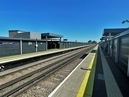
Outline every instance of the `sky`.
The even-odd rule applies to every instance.
[[[129,0],[0,0],[0,36],[8,37],[8,30],[18,30],[29,31],[39,33],[46,33],[48,32],[56,34],[63,35],[63,39],[68,39],[68,41],[74,41],[76,40],[80,42],[86,42],[90,40],[99,42],[101,37],[102,37],[103,30],[106,28],[125,28],[129,27],[129,23],[122,24],[121,22],[126,19],[129,19]]]

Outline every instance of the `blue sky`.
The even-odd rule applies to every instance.
[[[8,38],[8,30],[17,30],[30,31],[40,33],[48,32],[62,35],[67,39],[70,41],[75,41],[75,40],[83,42],[87,42],[88,40],[92,40],[99,41],[102,35],[104,27],[105,28],[122,28],[129,27],[129,23],[122,24],[121,22],[126,19],[129,19],[129,1],[127,0],[0,0],[0,36],[7,36]]]

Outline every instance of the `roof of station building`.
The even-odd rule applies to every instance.
[[[47,35],[47,38],[60,38],[64,36],[56,34],[50,33],[42,33],[41,36],[42,38],[46,38]]]
[[[17,30],[9,30],[9,32],[23,32],[21,33],[29,32],[29,31]]]

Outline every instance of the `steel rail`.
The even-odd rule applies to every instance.
[[[70,56],[66,58],[51,64],[46,66],[47,67],[40,68],[40,69],[30,73],[27,75],[23,76],[20,78],[18,78],[12,81],[9,81],[11,82],[7,84],[7,82],[5,86],[5,83],[3,86],[4,88],[8,86],[10,83],[10,85],[15,83],[19,81],[32,75],[33,74],[34,74],[43,70],[46,70],[44,72],[40,74],[36,77],[31,80],[30,80],[23,84],[19,86],[14,89],[13,89],[10,91],[0,96],[1,97],[7,97],[12,94],[16,92],[30,84],[34,85],[33,84],[34,82],[39,79],[43,78],[47,75],[52,74],[50,73],[65,65],[72,61],[80,55],[81,55],[88,49],[85,49],[85,50],[78,53],[73,56],[73,55]],[[89,49],[91,49],[90,47]],[[50,67],[51,66],[53,67]]]
[[[27,74],[22,76],[10,81],[5,83],[1,85],[0,86],[0,90],[1,90],[16,83],[20,81],[33,75],[34,74],[44,70],[48,68],[53,65],[58,63],[58,61],[53,64],[54,63],[52,63],[46,66],[31,72]],[[50,61],[49,59],[48,61]],[[58,58],[58,57],[57,56],[57,58]],[[52,58],[52,60],[53,60],[53,59]],[[64,60],[64,59],[63,58],[63,60]],[[45,60],[45,62],[46,62],[46,61]]]
[[[0,96],[3,97],[7,97],[21,89],[30,84],[37,80],[46,75],[51,74],[50,72],[54,70],[55,72],[55,68],[57,71],[57,68],[61,67],[65,64],[67,64],[77,57],[78,57],[80,53],[81,55],[84,51],[81,53],[79,51],[79,54],[77,54],[73,56],[74,55],[70,56],[69,57],[54,63],[52,64],[57,64],[52,67],[47,69],[49,70],[45,70],[47,71],[41,74],[29,81],[19,86],[14,89],[13,89],[6,93]],[[48,66],[47,65],[47,67],[48,67]]]

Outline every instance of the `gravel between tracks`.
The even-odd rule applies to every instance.
[[[41,82],[35,86],[32,87],[28,90],[22,94],[17,97],[47,97],[61,81],[73,70],[82,59],[80,58],[76,60],[70,64],[62,68],[56,72],[46,78]],[[16,74],[16,72],[12,73],[9,75],[4,76],[1,78],[0,79],[0,86],[2,81],[3,83],[1,84],[8,82],[11,78],[11,80],[23,75],[24,75],[31,71],[31,72],[36,70],[49,64],[52,63],[56,62],[58,60],[63,59],[71,55],[73,55],[73,53],[65,55],[62,56],[62,57],[52,60],[42,63],[36,65],[31,67],[32,68],[27,68],[23,70],[22,69],[19,73],[19,70]],[[14,83],[14,86],[11,86],[6,89],[6,88],[0,91],[0,94],[2,94],[7,91],[18,86],[19,86],[20,82],[18,82],[17,84],[16,82],[16,86]],[[27,81],[27,80],[26,80],[22,82],[21,80],[21,84]],[[81,51],[80,49],[79,51],[75,51],[76,53]],[[13,97],[15,96],[11,96],[9,97]],[[34,75],[33,77],[35,77]]]
[[[35,70],[45,66],[51,63],[53,63],[57,61],[58,60],[66,58],[68,56],[73,55],[73,53],[69,54],[68,54],[62,57],[52,60],[42,63],[38,64],[35,66],[30,67],[20,71],[9,74],[11,75],[6,75],[6,76],[0,79],[1,82],[5,83],[20,76],[24,75]],[[56,74],[55,77],[56,78],[52,79],[53,81],[57,80],[57,83],[58,83],[64,79],[75,66],[71,65],[69,68],[68,70],[68,68],[64,71],[64,69],[60,70],[64,72],[62,73],[58,74],[57,72],[58,76]],[[29,78],[25,79],[27,80],[20,81],[12,86],[2,89],[0,92],[1,95],[5,93],[7,91],[9,91],[14,88],[20,85],[21,85],[26,82],[33,78],[35,78],[35,74]],[[63,75],[66,73],[66,76]],[[56,84],[57,87],[58,84]],[[53,86],[54,88],[55,86],[55,85]],[[62,75],[62,79],[61,77]],[[22,97],[24,97],[23,95]],[[29,95],[28,97],[30,97]],[[41,95],[40,97],[42,97]]]
[[[43,80],[38,83],[34,86],[30,87],[28,90],[21,94],[16,97],[48,97],[49,94],[63,81],[68,75],[78,64],[82,59],[79,58],[77,59],[71,63],[60,69]]]
[[[73,54],[71,53],[69,54],[62,54],[65,56],[61,57],[57,58],[58,59],[53,59],[49,61],[38,64],[24,69],[10,74],[6,75],[2,77],[0,77],[0,85],[4,84],[5,83],[15,79],[19,77],[29,73],[36,70],[42,68],[40,67],[45,67],[46,66],[50,63],[52,63],[56,62],[56,61],[64,58],[65,57],[70,56],[68,55]]]

